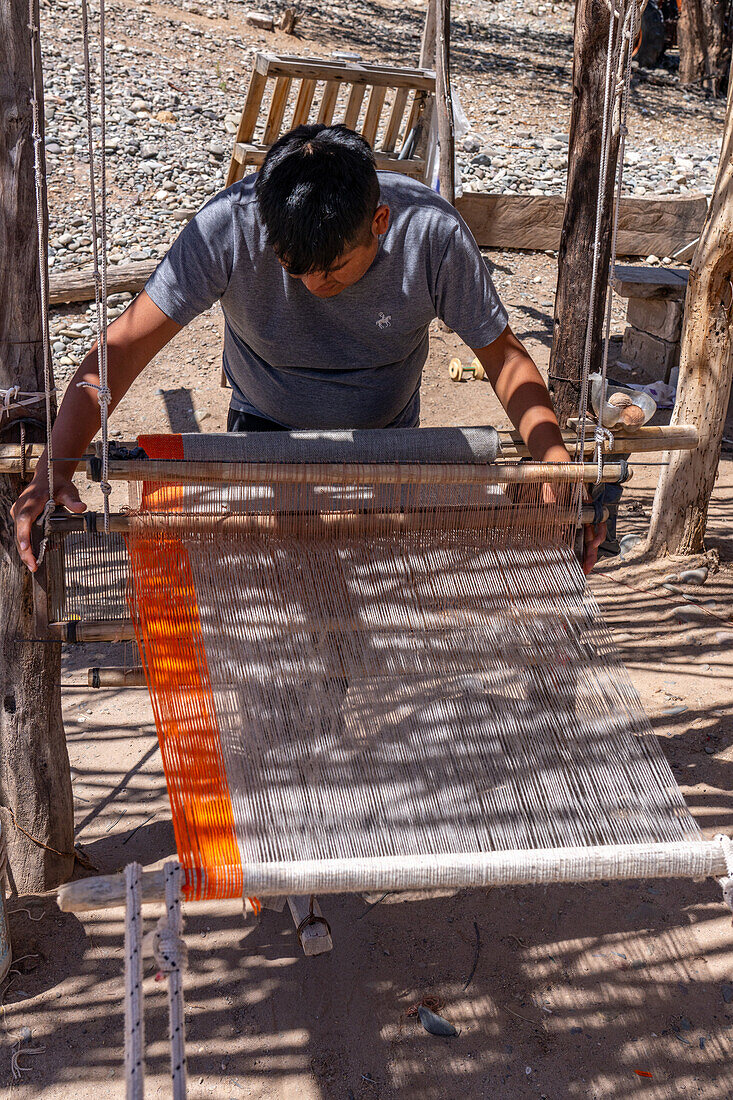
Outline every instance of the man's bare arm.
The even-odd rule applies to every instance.
[[[483,367],[502,405],[527,446],[534,461],[563,462],[570,460],[546,385],[533,361],[508,325],[499,338],[487,347],[473,350]],[[583,568],[586,573],[590,572],[597,560],[599,546],[606,537],[606,524],[586,525]]]
[[[473,350],[483,367],[502,405],[526,444],[533,459],[537,461],[567,461],[569,458],[547,388],[536,366],[522,344],[508,325],[499,338],[486,347]]]
[[[77,513],[86,510],[72,481],[80,456],[84,454],[100,426],[100,412],[96,390],[76,385],[82,381],[100,385],[96,345],[86,356],[66,390],[52,433],[54,460],[54,497],[56,502]],[[150,361],[181,328],[161,311],[144,290],[120,317],[111,324],[107,331],[108,363],[108,382],[112,397],[110,411],[115,408],[138,376]],[[35,572],[37,567],[31,548],[31,525],[42,511],[48,498],[45,451],[38,463],[34,478],[16,502],[12,510],[16,531],[16,539],[20,556],[31,571]]]

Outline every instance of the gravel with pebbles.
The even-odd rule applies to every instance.
[[[327,5],[303,2],[299,39],[259,30],[245,22],[248,5],[238,0],[164,0],[153,7],[144,0],[106,0],[108,238],[110,263],[161,258],[180,229],[183,211],[197,208],[223,185],[234,134],[249,77],[253,51],[265,48],[315,55],[356,48],[364,59],[413,65],[418,52],[423,3],[381,4],[377,22],[371,0],[332,0]],[[537,195],[563,193],[567,167],[569,88],[572,58],[572,6],[568,3],[532,7],[516,0],[455,0],[453,33],[454,79],[471,128],[457,150],[464,190]],[[42,18],[50,224],[49,264],[53,274],[88,266],[92,260],[81,35],[78,0],[43,0]],[[634,75],[625,187],[634,195],[710,193],[716,171],[724,106],[681,91],[669,70]],[[54,309],[52,320],[57,379],[63,385],[81,360],[94,333],[93,309]],[[117,294],[110,299],[110,316],[120,313],[128,298]],[[277,20],[286,0],[266,6]],[[92,27],[96,27],[96,6],[92,5]]]

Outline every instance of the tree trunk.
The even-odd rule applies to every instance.
[[[60,706],[60,647],[56,644],[33,642],[31,578],[16,553],[9,509],[23,487],[19,477],[0,477],[0,816],[7,841],[11,882],[20,894],[50,889],[68,878],[73,868],[73,822],[70,774]],[[38,392],[44,390],[42,336],[33,157],[31,101],[34,78],[31,54],[27,0],[0,0],[0,257],[0,387],[20,386],[23,391]],[[4,423],[6,439],[18,440],[18,427]],[[42,82],[39,65],[35,76],[37,97],[42,103]],[[44,419],[44,404],[33,406],[32,416]]]
[[[680,57],[679,79],[682,85],[699,85],[714,96],[719,95],[724,88],[731,56],[731,35],[733,28],[727,16],[728,0],[680,0],[680,12],[678,24],[678,42]]]
[[[455,150],[454,127],[450,79],[450,0],[436,0],[436,101],[439,147],[440,145],[439,178],[440,194],[451,204],[455,204]]]
[[[716,182],[704,228],[692,262],[685,307],[677,398],[671,424],[691,423],[698,427],[700,442],[695,451],[669,453],[655,494],[647,550],[655,555],[697,553],[702,551],[709,501],[717,473],[724,425],[730,397],[733,367],[733,80],[730,78],[725,129]]]
[[[600,158],[606,58],[610,15],[604,0],[576,0],[573,82],[566,203],[558,259],[558,274],[553,337],[549,368],[549,388],[561,426],[578,411],[591,284],[597,197],[600,174]],[[603,311],[607,289],[610,254],[610,232],[615,171],[618,152],[618,136],[612,143],[604,216],[601,227],[601,249],[595,298],[595,319],[593,329],[591,371],[600,370]]]

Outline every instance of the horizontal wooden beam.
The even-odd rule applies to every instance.
[[[249,515],[245,513],[216,516],[204,514],[191,514],[147,513],[146,520],[152,528],[197,530],[221,533],[278,524],[295,514],[289,512],[275,515]],[[452,508],[407,510],[399,513],[379,513],[381,519],[394,521],[395,525],[406,525],[413,519],[416,526],[424,523],[424,516],[434,517],[435,521],[455,515],[470,523],[474,518],[474,508],[468,511],[458,505]],[[94,533],[103,532],[103,517],[101,513],[90,513],[96,518],[93,524],[85,523],[86,515],[59,513],[50,518],[50,528],[55,533],[87,532]],[[506,502],[499,504],[495,510],[498,515],[505,515],[509,521],[515,515],[519,520],[537,513],[536,507]],[[132,526],[131,517],[125,513],[110,513],[110,531],[126,533]],[[357,517],[352,513],[343,516],[337,513],[324,513],[321,518],[325,527],[335,527],[342,521],[351,527]],[[595,511],[584,507],[581,513],[582,522],[591,523]],[[365,524],[373,527],[376,514],[364,512],[363,517]],[[484,525],[480,515],[475,517],[476,525]],[[568,513],[567,523],[574,517]]]
[[[479,193],[465,193],[455,204],[481,247],[495,249],[555,250],[559,247],[565,203],[564,196],[533,196]],[[672,198],[623,198],[620,205],[619,218],[618,254],[630,256],[669,256],[701,231],[708,205],[704,196]]]
[[[408,176],[421,180],[425,174],[426,164],[424,160],[419,158],[411,158],[401,159],[395,154],[389,154],[376,150],[374,154],[377,170],[384,171],[396,171]],[[234,145],[233,158],[237,163],[257,168],[261,166],[271,146],[238,143]]]
[[[117,620],[66,620],[47,623],[48,639],[72,644],[77,643],[118,642],[137,640],[132,621],[127,618]]]
[[[49,281],[49,298],[51,305],[95,300],[95,287],[92,267],[85,267],[72,271],[67,271],[51,274]],[[125,292],[136,293],[142,289],[160,261],[159,258],[109,266],[107,270],[107,295]]]
[[[137,481],[157,481],[174,485],[227,482],[233,484],[269,484],[291,481],[296,470],[298,482],[306,484],[350,484],[360,481],[387,484],[480,484],[489,482],[499,484],[537,483],[544,481],[566,484],[581,481],[595,483],[599,474],[595,463],[486,463],[466,464],[370,463],[300,463],[292,470],[266,463],[241,463],[228,461],[199,463],[183,461],[149,460],[111,460],[108,467],[108,480]],[[612,462],[604,464],[601,482],[619,483],[629,479],[631,472],[624,464]],[[97,479],[94,464],[88,463],[87,474],[91,481]]]
[[[269,77],[287,76],[296,79],[310,79],[318,81],[337,81],[347,84],[361,84],[399,88],[417,89],[430,92],[435,90],[435,72],[427,69],[394,67],[362,62],[344,62],[333,60],[294,56],[281,56],[265,52],[255,55],[255,68],[262,75]]]
[[[616,265],[613,270],[613,288],[618,297],[651,299],[680,300],[685,298],[689,276],[689,270],[685,268],[653,267],[643,267],[635,265]]]

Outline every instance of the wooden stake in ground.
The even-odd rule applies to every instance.
[[[671,424],[690,423],[698,427],[700,440],[698,449],[684,454],[670,453],[668,466],[663,467],[654,501],[647,550],[653,554],[690,554],[702,551],[709,501],[716,477],[733,373],[733,79],[730,78],[725,129],[716,182],[706,222],[692,262],[685,307],[677,398]]]
[[[436,103],[439,145],[440,149],[439,176],[440,194],[452,205],[455,201],[455,153],[454,128],[450,81],[450,0],[436,0]]]
[[[23,487],[19,477],[0,476],[0,816],[8,846],[11,883],[22,894],[52,888],[68,878],[73,868],[73,824],[70,774],[60,707],[60,645],[32,642],[33,626],[30,576],[15,551],[10,508]],[[0,263],[0,389],[15,386],[32,393],[43,390],[43,360],[33,159],[31,100],[33,81],[27,0],[0,0]],[[0,420],[0,437],[18,440],[18,427]],[[40,103],[43,98],[39,56],[36,91]],[[44,404],[34,405],[32,416],[44,418]]]
[[[610,15],[604,0],[577,0],[575,20],[573,87],[569,147],[569,161],[564,220],[558,257],[558,277],[554,319],[554,328],[548,378],[555,409],[562,426],[578,411],[591,284],[604,98],[605,69]],[[610,257],[610,230],[614,181],[619,142],[616,136],[610,151],[605,213],[601,228],[601,252],[596,290],[595,320],[593,333],[591,371],[600,369],[602,323]]]

